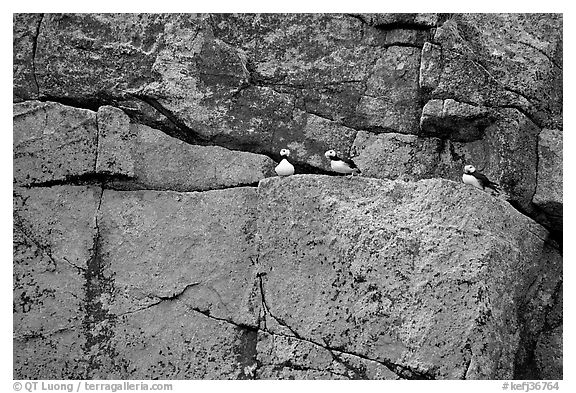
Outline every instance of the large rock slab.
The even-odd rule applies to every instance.
[[[14,182],[18,185],[26,185],[77,178],[95,171],[98,133],[96,113],[89,110],[75,108],[51,102],[29,101],[13,105],[13,170]]]
[[[543,326],[552,292],[561,275],[561,255],[546,241],[547,231],[515,210],[510,205],[472,187],[445,180],[434,179],[411,182],[298,175],[285,179],[268,179],[261,182],[259,188],[260,201],[258,227],[261,238],[259,262],[267,329],[272,332],[311,341],[329,350],[336,350],[380,362],[401,378],[474,379],[512,378],[517,353],[521,350],[520,338],[523,320],[529,320],[533,331]],[[530,296],[529,315],[518,316],[526,299],[536,288],[543,288],[539,296]]]
[[[98,142],[98,172],[123,176],[118,180],[112,180],[107,184],[118,189],[141,189],[187,191],[200,191],[253,184],[266,177],[273,176],[276,163],[267,156],[246,152],[229,150],[219,146],[205,146],[191,145],[148,126],[130,123],[128,116],[122,111],[114,107],[106,106],[100,108],[98,112],[100,134]]]
[[[259,312],[258,304],[252,298],[257,296],[257,287],[252,267],[256,259],[254,241],[256,188],[236,188],[227,190],[192,193],[145,191],[104,191],[98,219],[100,233],[98,246],[100,258],[98,274],[109,284],[98,288],[107,317],[100,323],[108,326],[109,334],[94,347],[93,354],[97,365],[92,374],[94,378],[124,379],[134,377],[168,379],[233,379],[254,377],[244,371],[255,364],[256,329]]]
[[[260,313],[257,281],[253,267],[255,261],[256,189],[252,187],[194,193],[103,190],[99,187],[58,186],[15,190],[14,277],[14,374],[20,379],[127,379],[136,377],[146,379],[253,379],[256,363],[256,330]]]
[[[376,131],[390,131],[408,134],[417,134],[419,117],[421,112],[421,106],[419,100],[420,49],[412,47],[392,46],[377,60],[366,83],[366,89],[358,104],[358,111],[360,118],[358,127]]]
[[[14,104],[14,183],[24,186],[86,181],[92,178],[99,178],[109,186],[121,189],[146,189],[188,191],[199,191],[253,184],[266,177],[274,175],[275,162],[267,156],[241,151],[234,151],[218,146],[205,146],[191,145],[155,129],[131,122],[128,116],[120,109],[110,106],[100,107],[97,112],[72,107],[52,102],[28,101]]]
[[[96,187],[61,187],[27,189],[15,188],[14,193],[14,264],[13,287],[14,375],[16,379],[87,379],[85,349],[88,344],[86,333],[88,327],[86,279],[89,264],[92,259],[97,228],[95,218],[101,190]]]
[[[551,130],[545,129],[539,134],[538,145],[538,167],[536,189],[533,199],[534,204],[543,210],[551,220],[553,228],[562,231],[563,215],[563,153],[562,132],[557,130]]]
[[[120,314],[147,307],[164,299],[177,298],[183,294],[195,300],[195,307],[214,316],[241,324],[255,326],[259,312],[250,302],[255,283],[251,267],[256,259],[254,243],[256,189],[251,187],[195,193],[185,193],[150,191],[120,191],[106,190],[103,195],[99,218],[100,238],[100,249],[105,276],[113,277],[115,291],[114,302],[109,306],[112,314]]]

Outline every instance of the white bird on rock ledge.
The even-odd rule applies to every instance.
[[[497,193],[500,193],[498,184],[491,181],[483,174],[477,171],[473,165],[466,165],[464,168],[464,172],[462,178],[463,183],[468,184],[481,189],[484,190],[487,188],[491,189]]]
[[[280,176],[289,176],[293,174],[294,174],[295,170],[293,165],[288,161],[288,158],[290,154],[290,150],[288,149],[282,149],[280,152],[281,157],[284,157],[281,161],[275,168],[276,173]]]
[[[355,173],[361,173],[360,169],[356,165],[353,160],[348,158],[344,158],[338,157],[334,150],[329,150],[324,153],[325,157],[331,160],[331,169],[336,172],[344,174],[350,174],[351,178]]]

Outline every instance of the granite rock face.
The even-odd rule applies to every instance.
[[[255,364],[256,329],[259,310],[252,299],[257,291],[252,269],[255,259],[254,237],[256,192],[254,187],[196,193],[103,190],[99,187],[57,186],[52,188],[18,189],[14,199],[17,207],[14,244],[15,260],[14,292],[15,376],[22,379],[35,376],[47,379],[127,379],[246,378],[244,368]]]
[[[441,47],[443,61],[438,84],[431,94],[435,97],[450,97],[457,101],[480,105],[502,107],[514,107],[525,113],[540,127],[554,128],[562,126],[562,16],[557,14],[454,14],[437,29],[434,36],[434,42]]]
[[[78,187],[57,186],[48,188],[30,189],[15,188],[14,193],[14,263],[13,284],[14,374],[15,378],[78,379],[84,377],[87,363],[84,353],[89,340],[86,310],[88,295],[86,277],[91,263],[97,231],[95,217],[101,192],[97,187]]]
[[[562,249],[557,243],[562,235],[562,14],[13,14],[14,376],[21,379],[449,379],[541,379],[562,377]],[[363,173],[361,178],[330,177],[330,162],[323,155],[328,148],[353,157]],[[473,164],[504,190],[497,198],[460,183],[465,164]],[[277,179],[273,170],[282,148],[289,148],[297,176]]]
[[[218,146],[203,146],[191,145],[150,127],[130,122],[129,118],[122,110],[109,106],[103,106],[96,112],[71,107],[51,102],[28,101],[14,105],[14,183],[21,186],[62,183],[68,181],[80,182],[94,178],[100,179],[111,187],[121,189],[146,189],[188,191],[198,191],[253,184],[264,178],[272,175],[275,162],[269,157],[248,152],[234,151]]]
[[[321,156],[328,148],[350,154],[357,131],[410,134],[441,138],[449,149],[437,151],[444,163],[435,176],[459,180],[463,165],[472,163],[501,184],[510,201],[547,227],[559,227],[555,212],[533,204],[538,169],[532,152],[537,151],[539,129],[562,129],[562,14],[288,14],[54,14],[34,15],[14,15],[14,100],[47,99],[94,109],[108,103],[125,111],[136,121],[193,144],[212,145],[266,155],[279,161],[278,150],[288,147],[300,173],[325,173],[330,163]],[[492,139],[489,128],[502,126],[511,130]],[[491,151],[519,143],[526,145],[516,151]]]
[[[261,238],[259,253],[260,274],[262,278],[266,325],[271,331],[308,341],[320,346],[377,361],[402,378],[481,379],[511,378],[514,374],[514,362],[520,348],[523,323],[517,316],[537,278],[541,291],[529,308],[531,325],[537,332],[544,324],[551,295],[561,276],[561,256],[546,240],[547,232],[537,224],[523,216],[507,204],[475,189],[444,180],[423,180],[415,183],[369,179],[294,176],[288,179],[261,181],[258,228]]]

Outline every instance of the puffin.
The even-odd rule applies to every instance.
[[[324,153],[325,157],[331,160],[331,169],[336,172],[344,174],[350,174],[352,178],[355,173],[361,173],[360,169],[356,165],[352,159],[339,157],[334,150],[329,150]]]
[[[489,180],[485,175],[477,171],[473,165],[467,165],[464,167],[462,179],[463,183],[468,184],[481,189],[489,188],[497,193],[500,193],[498,184]]]
[[[293,174],[294,174],[294,166],[289,162],[288,158],[290,154],[290,150],[288,149],[281,149],[280,152],[280,156],[283,157],[283,158],[279,164],[275,167],[275,170],[278,176],[289,176]]]

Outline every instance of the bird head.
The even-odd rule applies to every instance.
[[[469,174],[470,174],[476,171],[476,168],[472,165],[466,165],[464,168],[464,173]]]
[[[324,153],[324,154],[326,158],[334,157],[336,156],[336,152],[333,150],[329,150]]]
[[[280,151],[280,155],[283,157],[288,157],[290,154],[290,150],[288,149],[281,149]]]

